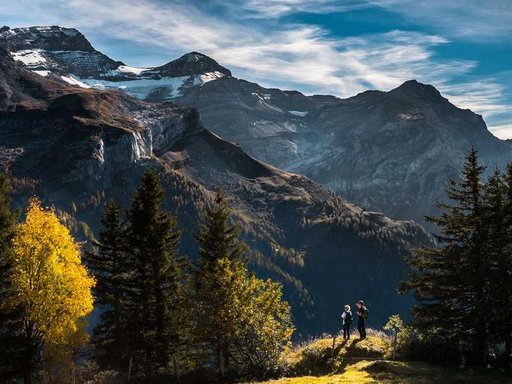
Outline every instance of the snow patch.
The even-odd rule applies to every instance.
[[[41,54],[45,50],[38,49],[32,50],[28,49],[26,50],[22,50],[15,52],[11,52],[11,56],[12,56],[14,60],[21,62],[30,68],[32,67],[36,67],[45,63],[46,63],[46,58]]]
[[[62,80],[63,80],[69,84],[79,86],[83,88],[90,88],[90,86],[83,82],[78,78],[73,75],[68,75],[70,76],[60,76]]]
[[[208,82],[216,80],[225,76],[224,74],[218,71],[214,71],[216,72],[208,72],[201,75],[199,77],[201,81],[201,85],[203,85]]]
[[[305,117],[308,113],[307,111],[288,111],[288,113],[292,114],[292,115],[301,117]]]
[[[118,71],[122,73],[130,73],[135,75],[139,75],[142,73],[141,72],[149,70],[150,68],[131,67],[131,66],[122,65],[118,67],[117,70]]]
[[[33,72],[39,75],[44,77],[48,76],[51,72],[52,71],[44,70],[33,70]]]
[[[80,79],[90,87],[101,89],[120,89],[131,95],[140,99],[145,99],[150,96],[152,92],[159,91],[166,94],[166,98],[171,99],[181,96],[181,92],[180,89],[190,77],[188,76],[174,78],[168,77],[157,79],[143,78],[121,81],[113,81],[93,79]]]

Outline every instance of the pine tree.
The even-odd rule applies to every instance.
[[[181,342],[179,331],[182,319],[183,281],[183,259],[178,256],[177,246],[180,240],[180,234],[173,216],[161,208],[164,201],[164,191],[155,173],[150,170],[143,175],[141,184],[134,197],[128,215],[127,242],[127,252],[134,266],[131,282],[133,290],[130,298],[131,306],[128,318],[139,336],[133,341],[134,366],[147,375],[162,369],[168,369],[171,362],[176,360],[177,349]]]
[[[224,314],[229,312],[230,302],[228,298],[230,294],[230,287],[223,278],[224,272],[236,268],[237,263],[243,263],[243,257],[246,245],[237,239],[240,232],[238,226],[231,221],[232,212],[227,197],[221,190],[217,189],[214,196],[212,206],[202,213],[202,222],[197,237],[199,248],[199,258],[194,274],[194,286],[196,294],[196,316],[197,325],[196,330],[199,340],[211,348],[215,357],[215,366],[220,375],[224,376],[229,366],[229,334],[232,333],[233,323],[226,320]]]
[[[127,357],[129,353],[129,345],[127,335],[128,331],[125,326],[124,317],[128,314],[127,299],[129,290],[128,279],[130,275],[132,266],[128,264],[128,260],[126,256],[125,231],[119,208],[113,200],[107,204],[101,220],[103,227],[99,234],[99,241],[94,242],[95,249],[87,254],[88,263],[96,278],[97,282],[95,289],[96,304],[102,311],[99,322],[93,330],[93,343],[95,347],[95,356],[101,367],[125,370],[128,366]]]
[[[504,232],[501,240],[503,247],[497,262],[496,274],[494,282],[494,294],[497,304],[493,307],[496,315],[495,324],[497,324],[497,333],[501,335],[501,339],[505,344],[506,367],[512,368],[512,164],[509,164],[504,177],[505,191],[503,199],[503,220]]]
[[[503,271],[501,267],[504,263],[509,248],[508,241],[505,212],[506,196],[506,187],[501,172],[496,168],[485,184],[484,189],[483,202],[484,214],[483,223],[485,227],[487,239],[484,250],[489,262],[489,277],[487,294],[494,304],[488,308],[488,313],[490,329],[489,341],[495,344],[503,341],[500,336],[503,330],[502,325],[499,319],[502,309],[500,297],[502,289],[501,286],[504,282],[503,277]]]
[[[451,181],[447,193],[450,203],[438,204],[443,212],[439,217],[428,217],[429,221],[437,225],[441,233],[436,236],[441,248],[427,248],[415,250],[408,261],[413,270],[410,280],[402,285],[402,291],[413,290],[418,301],[414,311],[416,326],[426,332],[431,332],[441,341],[457,346],[469,343],[472,351],[477,354],[477,364],[484,364],[489,340],[489,317],[487,312],[492,303],[488,294],[492,268],[490,258],[486,251],[486,244],[488,235],[484,221],[485,213],[481,177],[486,168],[478,164],[477,150],[472,149],[466,158],[463,168],[461,181]]]
[[[23,349],[24,341],[17,330],[20,328],[20,323],[22,319],[20,308],[7,307],[7,303],[13,292],[13,287],[10,278],[12,272],[13,264],[11,259],[12,245],[12,240],[18,215],[17,212],[11,210],[10,205],[11,203],[9,195],[10,189],[9,180],[6,174],[2,173],[0,176],[0,347],[0,381],[6,381],[14,377],[20,372],[21,354]]]

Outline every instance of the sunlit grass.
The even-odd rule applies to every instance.
[[[380,383],[385,384],[477,384],[484,383],[489,384],[508,383],[512,384],[512,378],[496,371],[473,371],[469,369],[449,368],[444,368],[421,362],[406,362],[385,360],[389,353],[389,342],[384,334],[377,332],[369,332],[369,337],[365,340],[352,339],[346,343],[340,338],[336,338],[334,352],[333,350],[333,337],[325,337],[313,340],[297,347],[286,356],[289,369],[287,377],[266,382],[264,384],[336,384],[340,383],[355,384]]]

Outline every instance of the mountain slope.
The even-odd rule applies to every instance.
[[[198,210],[210,201],[211,191],[219,185],[230,195],[245,238],[253,248],[252,267],[260,276],[270,276],[284,283],[286,296],[292,304],[300,335],[304,336],[328,330],[338,325],[339,307],[362,296],[372,305],[372,323],[381,324],[391,313],[407,311],[409,298],[396,296],[395,288],[405,269],[402,258],[408,245],[429,243],[430,239],[423,229],[412,222],[393,221],[377,213],[366,212],[348,203],[305,177],[285,172],[254,159],[236,145],[222,139],[205,129],[196,110],[167,103],[145,103],[122,92],[80,88],[39,76],[16,64],[6,50],[0,50],[0,93],[3,102],[0,114],[0,166],[12,173],[15,189],[15,202],[20,205],[35,194],[42,198],[44,204],[55,206],[62,220],[76,232],[85,238],[98,230],[101,212],[107,200],[114,198],[126,207],[145,169],[151,167],[161,176],[168,198],[166,206],[177,213],[183,232],[182,251],[194,257],[197,251],[192,238],[197,228]]]
[[[474,144],[480,151],[483,163],[491,167],[501,166],[512,157],[512,149],[506,141],[499,140],[488,131],[482,118],[470,111],[457,108],[431,86],[410,81],[389,92],[368,91],[347,99],[341,99],[331,96],[306,96],[298,92],[264,88],[256,84],[232,77],[229,71],[207,56],[193,52],[160,67],[127,70],[125,65],[107,73],[101,65],[87,78],[68,72],[64,77],[73,78],[87,86],[122,89],[132,95],[142,99],[156,102],[170,100],[199,109],[205,126],[222,137],[240,144],[249,154],[287,171],[303,174],[367,209],[380,210],[393,218],[412,219],[424,223],[423,215],[436,213],[435,201],[443,198],[446,179],[457,177],[460,164],[465,153]],[[18,41],[23,40],[23,33],[16,29],[0,33],[7,41],[13,56],[19,60],[19,49],[28,47]],[[48,49],[63,49],[44,42],[42,37],[30,44],[33,49],[41,49],[50,55]],[[52,41],[59,39],[42,36]]]

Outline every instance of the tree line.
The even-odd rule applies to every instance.
[[[229,200],[221,190],[216,190],[208,207],[202,213],[196,237],[200,255],[194,261],[178,252],[181,234],[175,216],[164,208],[165,192],[155,173],[148,169],[127,210],[112,201],[107,204],[101,219],[102,227],[97,238],[87,250],[82,249],[66,227],[59,222],[54,210],[43,208],[37,198],[30,201],[24,220],[19,222],[19,213],[10,209],[8,178],[3,174],[0,179],[0,352],[0,380],[21,380],[25,383],[40,382],[65,382],[76,378],[76,367],[92,360],[101,370],[110,372],[120,382],[155,382],[160,379],[178,382],[197,379],[226,380],[243,377],[263,379],[278,374],[283,352],[289,348],[294,328],[288,304],[282,299],[282,286],[270,280],[261,280],[248,270],[247,248],[233,219]],[[88,317],[94,309],[98,318],[91,332],[86,331]]]
[[[487,168],[479,163],[477,150],[473,148],[467,155],[459,179],[450,181],[447,191],[447,202],[439,204],[441,215],[426,218],[438,227],[439,232],[436,236],[439,247],[415,249],[408,261],[412,269],[411,278],[400,287],[402,292],[413,291],[418,303],[413,310],[414,326],[418,333],[422,350],[439,357],[442,362],[463,363],[469,365],[486,366],[501,359],[501,365],[511,368],[512,338],[512,163],[502,172],[497,167],[487,179],[482,176]]]

